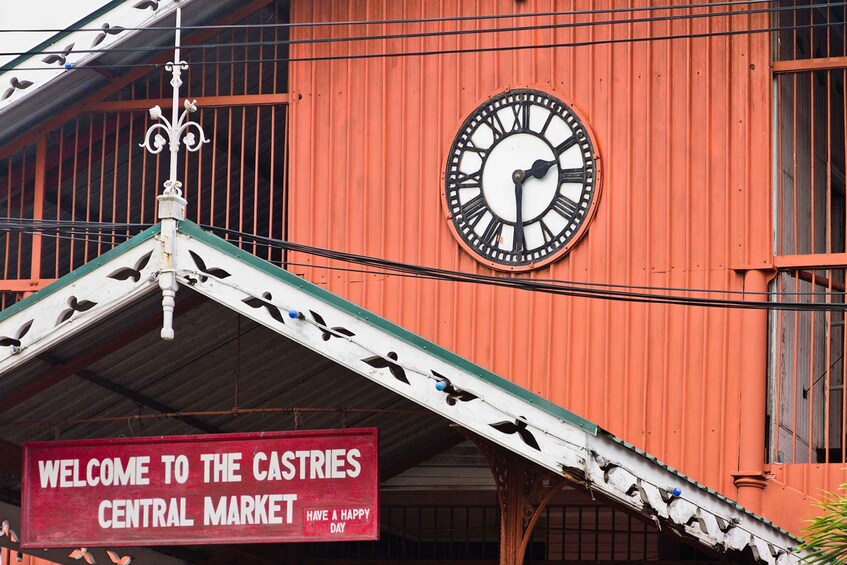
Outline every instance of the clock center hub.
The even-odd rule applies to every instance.
[[[533,134],[517,133],[504,138],[491,150],[486,160],[482,177],[482,189],[483,195],[490,210],[505,222],[514,223],[516,219],[515,183],[522,179],[522,218],[525,223],[543,213],[555,196],[558,186],[558,167],[552,166],[542,178],[527,177],[523,179],[523,171],[530,169],[537,160],[551,161],[555,159],[555,154],[547,142]]]

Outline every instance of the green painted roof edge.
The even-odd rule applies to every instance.
[[[479,378],[511,395],[529,403],[559,419],[596,436],[598,426],[558,405],[533,393],[518,385],[477,365],[458,355],[336,295],[227,242],[214,234],[206,231],[193,222],[184,220],[179,223],[179,231],[204,242],[229,255],[250,265],[275,278],[300,289],[418,348],[434,355],[448,363]]]
[[[110,250],[64,276],[49,285],[0,312],[0,322],[20,311],[35,304],[60,289],[74,282],[83,276],[98,268],[107,262],[157,235],[161,229],[161,224],[157,223],[123,243]]]
[[[126,2],[128,0],[112,0],[112,1],[67,27],[62,31],[48,38],[33,48],[0,67],[0,73],[4,73],[13,69],[23,62],[43,51],[47,47],[59,41],[64,37],[78,30],[97,18],[111,10],[115,7]]]

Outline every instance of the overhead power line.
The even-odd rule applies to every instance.
[[[653,12],[673,10],[709,9],[725,7],[770,4],[774,0],[728,0],[719,2],[704,2],[675,5],[670,4],[651,6],[582,10],[555,11],[457,16],[371,20],[359,20],[316,22],[293,22],[253,24],[205,25],[181,25],[180,30],[203,30],[243,28],[285,28],[358,26],[367,25],[387,25],[429,23],[440,23],[496,20],[517,18],[558,17],[569,16],[573,17],[603,14],[615,14],[639,12]],[[0,33],[26,32],[31,33],[61,33],[74,31],[102,32],[101,28],[58,29],[50,28],[40,28],[20,29],[0,28]],[[133,31],[176,31],[174,26],[148,26],[146,27],[125,27],[124,30]],[[843,2],[835,2],[831,5],[843,5]]]
[[[494,286],[558,295],[615,301],[724,308],[763,309],[798,311],[847,311],[845,293],[829,290],[825,292],[786,292],[746,293],[742,291],[687,288],[623,285],[529,278],[518,275],[487,275],[416,265],[300,244],[215,226],[202,227],[232,240],[237,239],[246,244],[300,253],[369,268],[361,272],[380,275],[413,277],[422,279]],[[147,228],[149,224],[35,220],[12,218],[0,218],[3,231],[14,233],[33,233],[73,240],[83,239],[98,243],[111,243]],[[765,300],[751,300],[714,298],[709,295],[740,296],[760,296]],[[348,271],[353,269],[339,267],[312,265],[312,267]],[[694,297],[689,294],[704,294],[708,297]],[[816,301],[800,301],[805,298]]]
[[[847,2],[826,2],[797,6],[781,6],[737,11],[712,12],[700,14],[683,14],[614,20],[575,22],[494,28],[450,30],[396,34],[368,35],[308,39],[190,44],[181,47],[186,50],[199,49],[228,49],[285,45],[319,45],[365,41],[384,41],[452,37],[471,35],[564,29],[577,29],[585,27],[644,24],[702,19],[725,18],[802,9],[820,9],[847,5]],[[351,54],[263,59],[242,59],[188,62],[191,66],[284,62],[298,62],[438,55],[574,47],[595,45],[719,37],[847,25],[844,21],[797,23],[790,25],[738,30],[706,31],[697,33],[673,34],[654,36],[616,38],[536,44],[425,50],[384,53]],[[76,49],[72,52],[79,54],[133,52],[161,52],[165,47],[140,47],[125,47]],[[136,63],[132,64],[99,65],[95,68],[110,67],[120,68],[141,67],[161,67],[165,63]],[[63,50],[33,52],[33,56],[56,55],[65,57],[69,54]],[[56,70],[56,67],[15,67],[15,70]],[[0,56],[26,55],[30,52],[3,52]],[[72,69],[87,69],[73,66]]]
[[[350,36],[295,39],[188,44],[182,45],[181,49],[189,51],[198,49],[219,48],[262,47],[281,45],[303,45],[415,39],[506,33],[517,33],[529,31],[588,28],[617,25],[652,24],[650,23],[711,19],[722,17],[727,18],[795,10],[799,8],[823,8],[832,6],[832,3],[817,3],[797,7],[791,6],[782,6],[734,11],[683,14],[622,19],[618,20],[610,19],[579,22],[550,23],[507,27],[490,27],[474,29],[464,29],[373,35],[354,35]],[[73,53],[134,52],[160,51],[164,48],[152,46],[144,47],[124,47],[81,49],[74,49]],[[68,55],[64,50],[39,51],[37,55]],[[27,52],[0,52],[0,56],[12,56],[28,54]],[[837,4],[843,5],[844,1]]]
[[[190,67],[259,63],[283,63],[360,60],[405,57],[443,55],[452,55],[547,49],[651,42],[684,39],[699,39],[736,36],[775,32],[805,28],[816,28],[845,25],[842,23],[814,23],[795,26],[781,26],[742,30],[736,30],[628,38],[616,38],[570,42],[466,48],[442,49],[377,53],[274,58],[262,59],[240,59],[188,62]],[[162,68],[168,63],[135,63],[129,64],[96,65],[89,67],[72,67],[67,71],[90,70],[99,72],[106,68],[117,68],[122,69],[139,67]],[[15,71],[42,71],[47,70],[56,71],[56,67],[14,67]]]

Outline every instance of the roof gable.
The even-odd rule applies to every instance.
[[[0,377],[59,342],[156,290],[159,273],[174,273],[185,293],[188,288],[224,306],[511,451],[547,469],[576,481],[595,493],[667,525],[716,550],[749,550],[762,563],[795,563],[799,557],[790,551],[798,542],[786,532],[670,468],[649,455],[603,431],[594,424],[378,316],[230,244],[184,220],[178,226],[172,259],[165,255],[159,226],[155,226],[0,315]]]

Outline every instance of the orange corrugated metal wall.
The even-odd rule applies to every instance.
[[[587,235],[565,258],[528,276],[568,281],[741,290],[744,279],[737,269],[767,267],[771,259],[771,159],[769,35],[744,35],[469,54],[292,63],[290,240],[417,264],[490,274],[459,247],[450,232],[441,197],[446,154],[462,121],[483,100],[509,87],[535,86],[571,102],[586,116],[600,147],[603,176],[602,198]],[[331,270],[323,260],[295,254],[293,270],[591,420],[725,494],[736,497],[730,473],[738,470],[739,428],[746,414],[739,400],[744,339],[740,311],[585,300],[494,288]],[[411,39],[294,46],[293,57],[435,50],[577,42],[769,27],[767,15],[719,18]],[[292,21],[370,20],[622,7],[623,2],[528,0],[375,0],[293,1]],[[297,38],[509,27],[530,22],[507,20],[293,29]],[[651,15],[645,13],[532,18],[534,24],[580,22]]]

